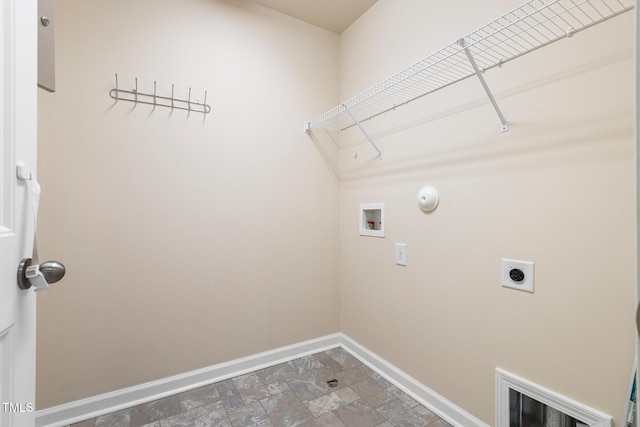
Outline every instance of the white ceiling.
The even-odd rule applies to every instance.
[[[314,25],[339,34],[341,33],[373,5],[378,0],[253,0],[254,2]]]

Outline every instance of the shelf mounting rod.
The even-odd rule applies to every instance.
[[[483,76],[478,67],[476,62],[468,48],[464,39],[463,38],[458,40],[458,45],[463,48],[473,68],[476,75],[480,81],[495,110],[499,117],[501,122],[501,132],[506,132],[509,130],[509,126],[496,101]]]
[[[366,131],[359,121],[352,113],[347,107],[346,104],[342,104],[343,107],[348,114],[366,138],[377,152],[379,156],[379,159],[382,159],[382,153],[378,146],[377,145]]]

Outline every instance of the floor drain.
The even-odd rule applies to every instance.
[[[338,381],[337,379],[334,379],[327,381],[328,386],[331,387],[337,387],[338,385]]]

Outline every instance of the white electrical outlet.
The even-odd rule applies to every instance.
[[[507,259],[502,259],[502,286],[505,287],[532,293],[534,293],[534,263],[532,262]]]
[[[405,266],[407,265],[406,244],[404,243],[396,243],[395,258],[395,263],[398,265]]]

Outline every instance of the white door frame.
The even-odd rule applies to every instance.
[[[5,427],[33,427],[35,420],[35,333],[36,299],[33,291],[20,290],[17,285],[16,274],[21,258],[30,257],[34,226],[33,214],[29,214],[27,184],[16,177],[16,164],[21,163],[29,164],[35,176],[37,140],[37,0],[3,0],[0,4],[0,426]]]

